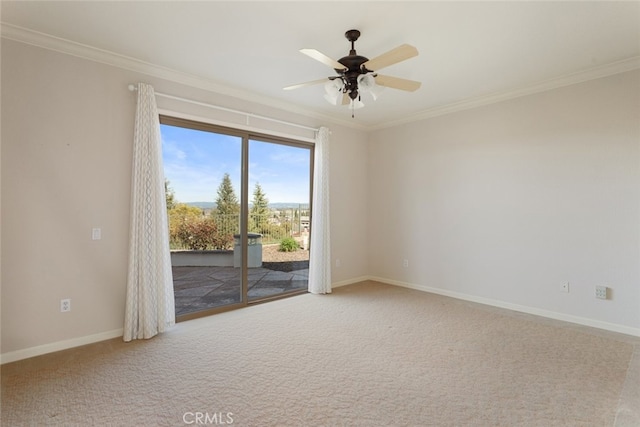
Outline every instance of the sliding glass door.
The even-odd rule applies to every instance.
[[[177,317],[206,310],[243,303],[241,268],[234,268],[234,236],[240,234],[240,190],[242,150],[242,137],[209,131],[205,128],[185,127],[168,120],[162,120],[161,125],[163,159],[172,266]]]
[[[249,242],[248,247],[248,296],[250,301],[308,289],[310,206],[310,179],[311,163],[310,148],[264,140],[250,139],[249,144],[249,164],[248,172],[250,188],[248,231]],[[258,252],[255,239],[261,239],[261,258],[258,264]]]
[[[178,321],[274,298],[305,292],[308,284],[311,179],[313,162],[312,144],[276,138],[190,121],[162,116],[163,157],[176,307]]]

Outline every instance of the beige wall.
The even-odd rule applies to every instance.
[[[360,236],[366,236],[366,162],[366,135],[362,132],[256,105],[75,57],[2,39],[2,216],[2,354],[5,361],[119,335],[123,325],[127,269],[131,150],[135,97],[127,88],[128,84],[143,81],[153,84],[158,91],[267,115],[314,127],[327,124],[331,129],[332,250],[342,257],[342,267],[333,272],[334,284],[351,280],[367,274],[366,242],[339,231],[347,229]],[[159,100],[160,108],[193,114],[186,106]],[[61,298],[72,298],[72,312],[60,313]],[[92,241],[92,227],[102,227],[102,240]],[[220,121],[213,110],[196,112],[202,117]]]
[[[363,132],[95,62],[2,39],[1,208],[2,270],[1,321],[3,362],[119,335],[122,329],[126,275],[131,147],[135,98],[126,85],[140,81],[151,83],[158,91],[316,127],[324,124],[331,128],[331,213],[333,280],[335,285],[371,277],[403,285],[556,316],[640,335],[640,130],[638,126],[640,72],[631,72],[367,134]],[[159,98],[161,109],[217,121],[232,121],[230,117]],[[593,298],[595,284],[606,284],[612,288],[612,299],[603,301]],[[59,313],[60,298],[72,298],[72,312]],[[91,228],[102,227],[103,239],[91,241]],[[559,285],[569,280],[570,294],[559,293]]]
[[[640,72],[634,71],[373,133],[370,138],[369,177],[370,274],[394,283],[548,315],[640,335],[640,149]],[[595,299],[595,285],[611,286],[611,299],[606,301]],[[570,282],[570,293],[562,293],[558,290],[563,282]],[[409,260],[409,268],[403,268],[403,259]]]

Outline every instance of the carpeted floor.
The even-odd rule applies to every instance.
[[[114,340],[2,366],[2,426],[56,425],[173,426],[197,424],[257,426],[640,426],[640,363],[638,338],[569,325],[411,290],[370,282],[337,288],[332,295],[304,295],[178,324],[169,332],[148,341],[128,343]]]

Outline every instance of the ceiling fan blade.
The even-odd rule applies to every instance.
[[[324,78],[322,79],[316,80],[298,84],[293,85],[282,88],[285,90],[292,90],[300,88],[314,85],[318,84],[325,83],[330,80],[328,78]]]
[[[314,49],[301,49],[300,52],[332,68],[341,70],[346,68],[344,65],[334,60],[320,52]]]
[[[421,82],[406,79],[383,75],[375,75],[375,81],[377,85],[412,92],[420,88]]]
[[[362,64],[367,69],[371,71],[376,71],[383,68],[397,63],[416,56],[418,55],[418,50],[413,46],[407,44],[403,44]]]

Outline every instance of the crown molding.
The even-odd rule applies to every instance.
[[[456,112],[496,103],[580,83],[625,72],[640,69],[640,55],[630,58],[588,69],[580,72],[572,73],[513,90],[504,91],[476,97],[445,105],[432,108],[396,121],[391,121],[369,129],[377,130],[423,120]]]
[[[199,89],[290,112],[307,117],[365,131],[369,129],[360,124],[320,114],[310,110],[306,110],[296,105],[276,99],[260,95],[210,79],[178,71],[98,48],[6,23],[0,22],[1,37],[7,39],[62,53],[127,70],[144,74]]]
[[[504,101],[629,71],[640,69],[640,56],[633,57],[540,82],[513,90],[503,91],[467,99],[421,111],[398,120],[390,121],[373,126],[365,126],[356,122],[336,118],[301,108],[296,105],[260,95],[210,79],[185,73],[91,46],[75,42],[2,22],[0,23],[1,37],[23,43],[140,73],[188,86],[301,115],[310,118],[362,131],[371,131],[388,128]]]

